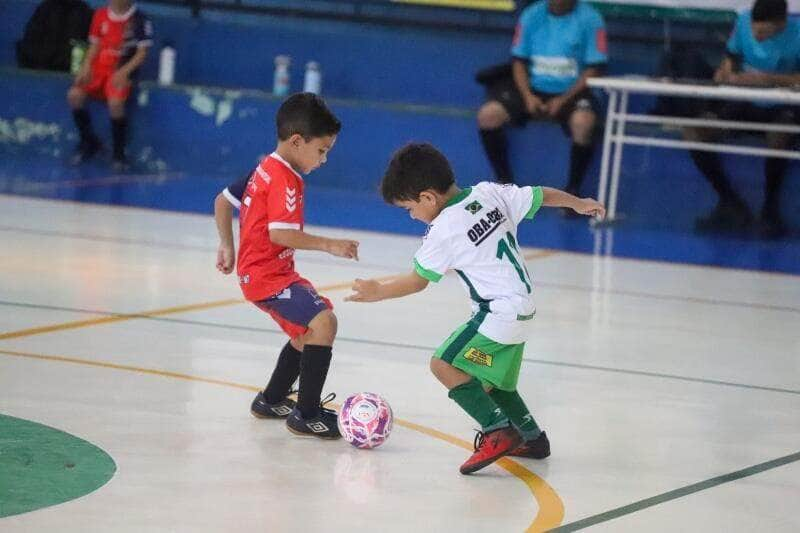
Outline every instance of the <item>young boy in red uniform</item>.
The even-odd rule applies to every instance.
[[[116,170],[122,170],[128,166],[125,156],[125,145],[127,133],[127,120],[125,114],[125,105],[131,91],[132,82],[138,69],[145,59],[149,48],[152,44],[152,26],[150,21],[131,0],[110,0],[108,6],[99,8],[94,14],[90,27],[89,38],[90,44],[83,63],[67,96],[80,137],[80,143],[71,163],[79,164],[95,155],[101,149],[101,143],[92,130],[89,113],[84,107],[87,96],[107,101],[111,122],[113,149],[113,165]]]
[[[280,107],[276,116],[278,140],[276,151],[264,158],[249,178],[230,185],[215,199],[215,218],[220,238],[217,267],[224,275],[233,271],[235,251],[231,226],[233,207],[240,208],[240,237],[237,271],[244,296],[276,321],[290,338],[280,353],[276,366],[266,388],[256,396],[251,406],[252,415],[261,418],[286,418],[287,428],[294,433],[331,439],[340,437],[335,411],[323,408],[320,402],[321,392],[328,372],[337,325],[331,302],[317,293],[312,285],[294,270],[294,249],[325,251],[335,256],[357,259],[358,242],[314,236],[303,231],[304,182],[300,174],[307,174],[324,164],[341,128],[340,122],[329,110],[321,98],[311,93],[291,95]],[[300,380],[297,403],[287,396],[298,375]]]

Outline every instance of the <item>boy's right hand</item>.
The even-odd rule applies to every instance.
[[[582,198],[578,200],[577,205],[573,208],[576,212],[583,215],[594,216],[601,220],[605,218],[606,211],[604,205],[592,198]]]
[[[358,250],[359,242],[357,241],[342,239],[331,239],[329,243],[327,252],[335,256],[358,260]]]
[[[235,252],[232,246],[228,246],[221,244],[218,249],[216,267],[222,274],[230,274],[233,270],[235,262]]]

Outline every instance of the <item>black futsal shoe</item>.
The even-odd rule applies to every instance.
[[[295,407],[296,403],[293,399],[287,397],[276,403],[272,404],[268,403],[265,398],[263,392],[259,392],[251,404],[251,414],[257,418],[286,419]]]
[[[550,455],[550,444],[545,432],[543,430],[540,435],[535,439],[532,439],[524,442],[517,448],[508,454],[509,456],[530,458],[537,459],[544,459]]]
[[[311,436],[326,439],[337,439],[341,437],[337,424],[338,416],[336,412],[323,406],[335,398],[335,394],[330,394],[321,402],[319,410],[316,416],[305,419],[300,411],[296,406],[291,412],[286,421],[287,429],[294,434],[304,436]]]

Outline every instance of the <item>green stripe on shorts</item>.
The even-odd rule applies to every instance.
[[[485,318],[487,313],[486,311],[479,311],[473,318],[454,332],[436,352],[436,356],[439,357],[449,364],[453,365],[453,360],[466,345],[478,332],[478,328]],[[441,354],[438,353],[442,350]]]

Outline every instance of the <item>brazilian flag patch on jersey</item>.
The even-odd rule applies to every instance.
[[[465,358],[471,361],[476,364],[490,367],[492,366],[493,356],[489,354],[483,352],[473,347],[468,350],[464,355]]]
[[[476,200],[465,206],[465,209],[471,213],[473,215],[477,213],[482,209],[482,205]]]

